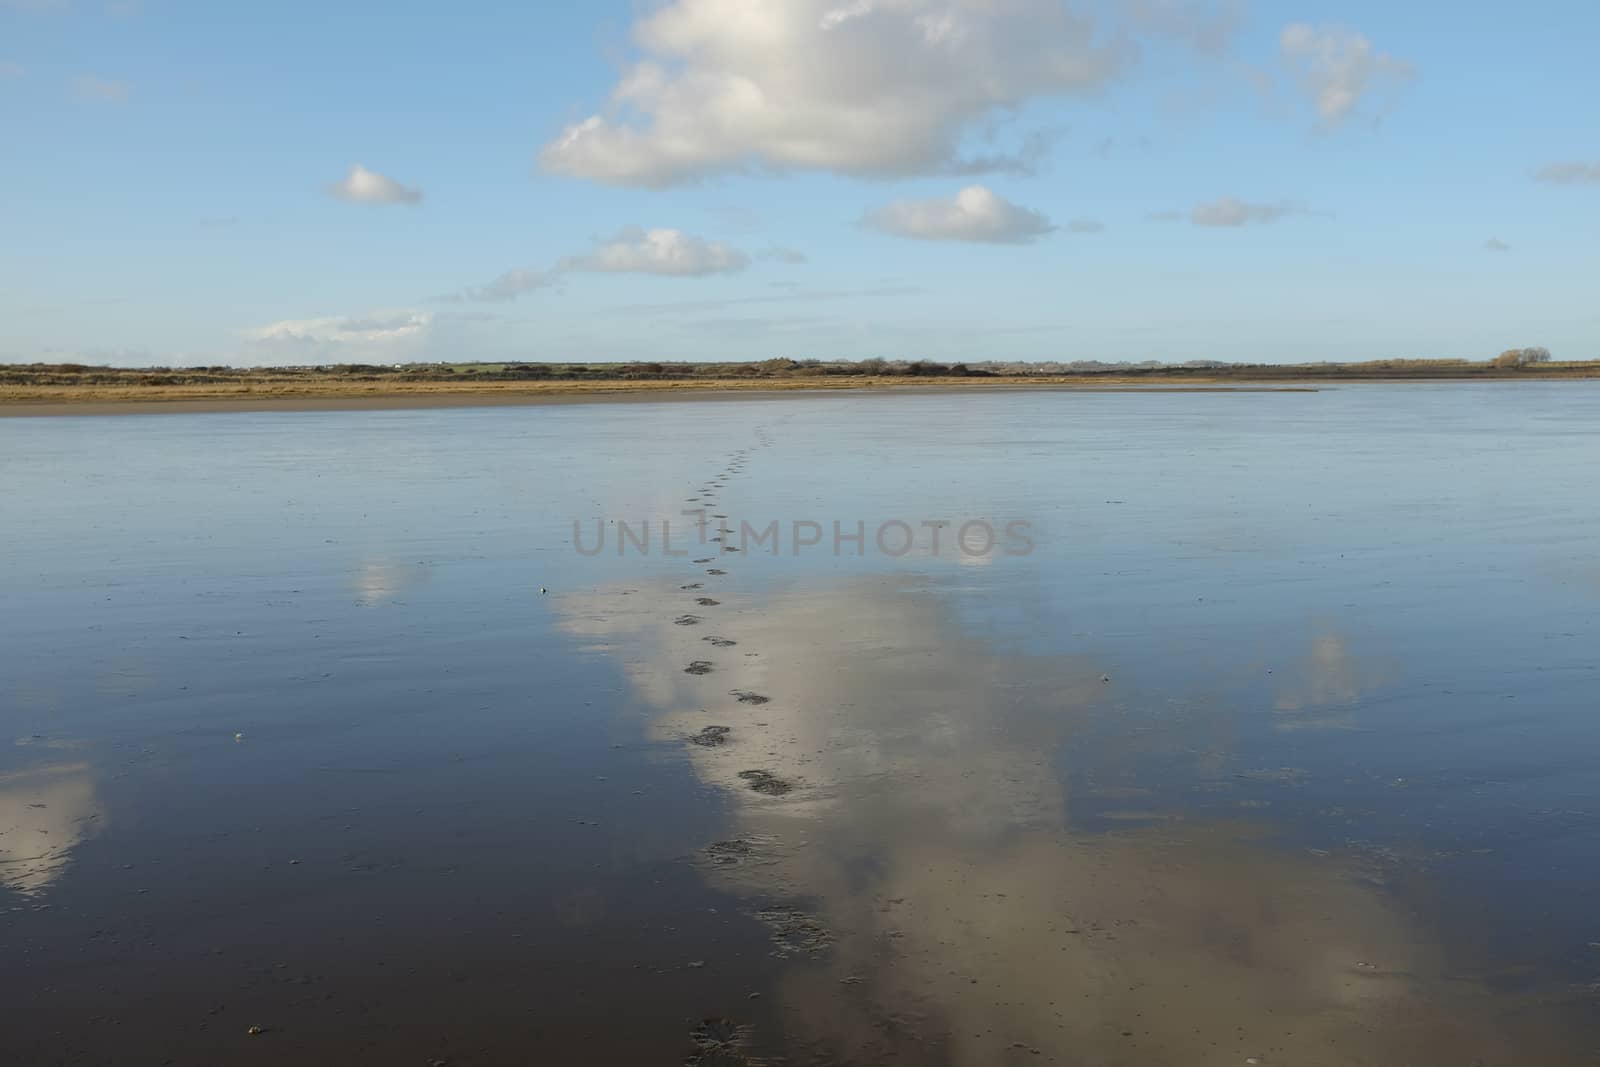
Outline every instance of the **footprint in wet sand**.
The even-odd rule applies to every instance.
[[[715,647],[732,647],[736,646],[737,642],[733,640],[717,636],[708,636],[703,638],[703,640],[709,642]]]
[[[697,625],[702,621],[699,617],[692,614],[684,614],[674,619],[674,624],[682,626]]]
[[[725,1018],[708,1018],[695,1028],[690,1035],[695,1051],[686,1062],[691,1067],[738,1067],[754,1064],[745,1051],[750,1039],[750,1028]]]
[[[701,607],[718,606],[721,602],[709,597],[698,597],[695,602]]]
[[[749,691],[736,690],[731,692],[740,703],[750,705],[762,705],[770,701],[769,697]]]
[[[749,782],[749,788],[764,795],[779,796],[789,793],[793,788],[792,784],[764,770],[747,770],[739,773],[738,778]]]
[[[684,669],[685,673],[696,675],[703,675],[711,673],[713,669],[713,664],[709,661],[693,661]]]
[[[704,583],[696,582],[684,585],[680,587],[682,590],[691,591],[701,589]]]
[[[730,727],[719,725],[705,726],[698,734],[690,735],[687,739],[690,743],[704,747],[718,747],[725,743],[731,731]]]
[[[714,558],[706,558],[702,559],[698,559],[691,562],[698,564],[702,564],[712,562],[714,561]]]
[[[720,576],[727,575],[726,571],[714,568],[709,568],[706,573],[709,575]]]

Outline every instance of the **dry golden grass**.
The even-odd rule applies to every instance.
[[[432,381],[353,381],[337,379],[259,379],[195,385],[0,385],[0,407],[81,405],[96,406],[171,404],[219,405],[311,401],[352,401],[364,406],[391,402],[398,406],[441,404],[505,403],[626,396],[653,397],[771,392],[867,390],[1024,390],[1036,388],[1113,389],[1235,389],[1235,385],[1190,376],[1170,379],[1098,375],[1025,379],[953,379],[890,377],[832,377],[666,380],[436,382]]]
[[[868,376],[815,374],[661,379],[639,378],[559,379],[414,379],[311,374],[293,376],[251,371],[232,371],[214,381],[142,383],[138,381],[33,382],[16,380],[0,383],[0,415],[115,412],[172,409],[203,410],[264,408],[416,407],[682,397],[706,398],[767,392],[870,390],[918,391],[922,390],[1021,391],[1040,389],[1204,391],[1250,389],[1309,392],[1323,385],[1366,380],[1406,381],[1590,379],[1600,377],[1600,362],[1556,364],[1498,373],[1481,364],[1423,367],[1419,365],[1366,364],[1337,367],[1265,367],[1209,372],[1113,374],[1106,373],[1032,377],[922,377],[903,375]]]

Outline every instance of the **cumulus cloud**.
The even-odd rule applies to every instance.
[[[1313,103],[1322,125],[1327,128],[1335,127],[1356,112],[1364,97],[1374,93],[1391,93],[1414,77],[1415,69],[1407,62],[1376,51],[1365,35],[1343,27],[1296,23],[1285,27],[1280,36],[1280,48],[1283,59],[1295,73]]]
[[[127,102],[132,93],[132,86],[127,83],[103,80],[93,75],[82,75],[73,82],[73,93],[80,99],[120,104]]]
[[[711,241],[669,228],[644,229],[640,227],[627,227],[611,240],[600,244],[589,253],[563,259],[557,270],[608,273],[631,273],[676,276],[699,276],[737,272],[749,264],[748,256],[721,242]]]
[[[1054,226],[1045,215],[1012,203],[983,186],[969,186],[950,197],[896,201],[869,213],[862,221],[867,225],[892,235],[921,240],[939,240],[996,243],[1028,243],[1054,230]]]
[[[350,202],[380,204],[418,204],[424,196],[421,190],[406,187],[393,179],[370,170],[358,163],[352,165],[344,179],[329,186],[329,192],[337,198]]]
[[[1600,183],[1600,162],[1569,161],[1547,164],[1535,172],[1535,180],[1560,184],[1593,184]]]
[[[1114,76],[1129,58],[1126,46],[1100,43],[1093,23],[1070,13],[1060,0],[796,0],[673,0],[637,21],[632,34],[644,56],[624,70],[603,112],[574,123],[543,148],[539,160],[546,171],[613,184],[658,187],[687,182],[718,172],[755,169],[823,170],[858,176],[925,175],[961,165],[960,140],[984,119],[1014,110],[1030,99],[1092,90]]]
[[[1190,220],[1194,225],[1212,227],[1239,227],[1252,224],[1264,224],[1274,222],[1288,216],[1307,213],[1307,209],[1302,205],[1287,201],[1268,203],[1254,203],[1242,201],[1232,197],[1223,197],[1217,200],[1196,205],[1190,212]]]
[[[1511,245],[1497,238],[1490,238],[1484,242],[1483,248],[1487,251],[1494,253],[1501,253],[1508,252],[1512,249]]]

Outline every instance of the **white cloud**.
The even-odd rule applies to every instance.
[[[1296,23],[1285,27],[1280,36],[1281,54],[1311,98],[1323,126],[1331,129],[1355,113],[1363,98],[1371,93],[1392,92],[1415,76],[1415,71],[1410,63],[1376,51],[1365,36],[1347,28]]]
[[[1223,197],[1213,202],[1198,204],[1191,210],[1190,220],[1194,225],[1212,227],[1240,227],[1245,225],[1270,223],[1292,215],[1309,213],[1304,206],[1291,202],[1258,203],[1244,202],[1232,197]]]
[[[738,0],[674,0],[635,23],[633,36],[645,57],[629,66],[613,89],[606,110],[569,126],[542,150],[539,161],[547,171],[616,184],[657,187],[695,180],[712,173],[756,169],[824,170],[859,176],[908,175],[960,168],[960,140],[985,118],[1013,111],[1029,99],[1091,90],[1115,75],[1129,57],[1126,45],[1100,43],[1091,22],[1071,14],[1058,0]]]
[[[12,62],[0,61],[0,78],[21,78],[25,76],[27,72],[26,68],[19,64]]]
[[[1512,247],[1511,245],[1497,238],[1490,238],[1484,242],[1483,248],[1487,251],[1495,253],[1502,253],[1511,251]]]
[[[397,359],[421,349],[433,324],[433,312],[411,309],[395,309],[371,312],[355,316],[335,316],[281,321],[243,331],[240,336],[254,346],[266,346],[301,357],[301,361]]]
[[[869,226],[897,236],[923,240],[947,240],[994,243],[1028,243],[1056,229],[1044,214],[1011,203],[983,186],[970,186],[949,197],[893,202],[868,214],[863,221]]]
[[[1534,177],[1539,181],[1563,184],[1593,184],[1600,183],[1600,162],[1569,161],[1548,164],[1536,171]]]
[[[329,186],[330,193],[340,199],[351,202],[381,204],[416,204],[421,202],[423,195],[422,190],[409,188],[386,176],[367,169],[362,164],[353,164],[343,180]]]
[[[93,75],[82,75],[73,82],[74,93],[78,98],[119,104],[127,102],[131,95],[133,87],[127,83],[103,80]]]
[[[583,256],[566,258],[560,264],[558,270],[609,273],[632,273],[677,276],[698,276],[735,272],[743,269],[750,263],[747,256],[722,242],[710,241],[674,229],[629,227]]]
[[[722,242],[704,239],[675,229],[630,226],[583,254],[564,257],[551,269],[525,268],[508,271],[488,284],[438,298],[445,302],[507,302],[533,290],[554,286],[570,273],[624,273],[682,277],[695,277],[738,272],[749,266],[750,256]],[[775,248],[770,256],[785,262],[804,262],[801,253]]]

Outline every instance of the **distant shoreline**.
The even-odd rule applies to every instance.
[[[846,394],[905,395],[925,393],[1070,391],[1132,393],[1165,392],[1202,393],[1261,392],[1310,393],[1319,389],[1311,383],[1279,383],[1055,379],[1047,380],[878,380],[858,379],[786,381],[767,380],[643,382],[639,381],[466,383],[444,387],[432,382],[408,390],[402,382],[364,389],[351,382],[284,390],[220,389],[180,387],[115,388],[79,387],[39,387],[20,397],[17,390],[0,389],[0,417],[28,417],[277,411],[402,410],[582,403],[748,400]]]
[[[201,384],[0,384],[0,417],[55,416],[246,411],[392,410],[595,402],[752,399],[847,393],[893,394],[1064,391],[1137,393],[1154,392],[1267,392],[1308,393],[1350,382],[1402,383],[1571,381],[1600,379],[1600,365],[1584,364],[1569,368],[1503,373],[1366,373],[1343,369],[1320,373],[1243,373],[1201,374],[1195,373],[1087,374],[1029,377],[781,377],[666,379],[417,381],[397,380],[350,380],[331,377],[282,379],[256,378]]]

